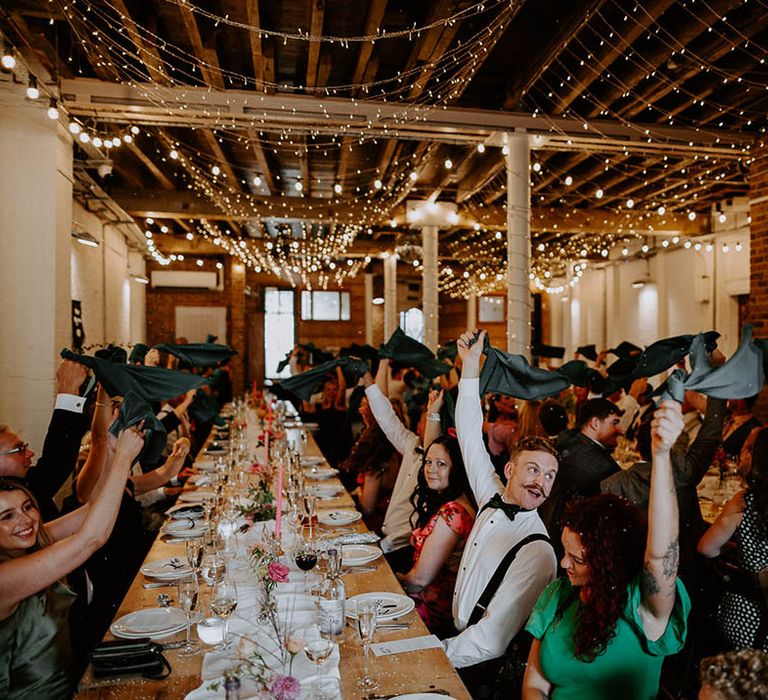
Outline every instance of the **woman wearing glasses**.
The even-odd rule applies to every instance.
[[[418,612],[431,632],[443,638],[455,633],[452,623],[452,597],[464,544],[474,522],[475,510],[457,438],[442,435],[432,442],[427,449],[416,487],[411,499],[415,511],[412,517],[413,532],[414,562],[410,572],[398,575],[405,590],[416,602]]]
[[[51,699],[71,697],[73,678],[68,677],[72,669],[67,613],[75,595],[61,582],[63,578],[81,564],[106,541],[113,526],[130,465],[143,446],[143,435],[136,428],[123,431],[109,446],[111,467],[104,470],[90,502],[75,511],[44,524],[35,498],[27,488],[14,480],[0,479],[0,650],[0,697],[7,699],[37,697]]]

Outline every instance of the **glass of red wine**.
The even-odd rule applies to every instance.
[[[294,554],[294,559],[296,564],[304,573],[305,592],[308,592],[308,572],[316,566],[318,561],[318,553],[316,547],[311,540],[304,539],[302,538],[299,542]]]

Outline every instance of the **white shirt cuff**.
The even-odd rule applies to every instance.
[[[86,398],[76,395],[60,393],[61,394],[57,394],[55,405],[55,409],[59,409],[82,414]]]

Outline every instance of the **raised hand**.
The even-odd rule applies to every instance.
[[[664,454],[669,452],[682,431],[684,425],[681,406],[677,401],[668,400],[661,403],[660,407],[656,410],[651,424],[652,446],[652,454],[657,455]]]
[[[160,354],[158,350],[152,347],[147,353],[144,361],[144,365],[150,367],[155,367],[159,366],[160,360]]]
[[[462,378],[475,378],[479,376],[480,359],[483,350],[486,331],[479,331],[475,330],[461,335],[457,342],[458,354],[462,361]]]
[[[440,411],[444,402],[444,389],[431,389],[429,394],[428,405],[428,411],[431,413],[435,413]]]
[[[123,430],[118,437],[115,449],[116,455],[127,457],[130,464],[139,455],[144,445],[145,431],[142,430],[143,426],[143,421],[136,426],[130,427]]]
[[[191,445],[190,440],[185,437],[181,437],[174,442],[173,449],[170,458],[179,459],[183,460],[189,452]]]
[[[60,364],[56,372],[57,386],[58,393],[78,395],[80,388],[87,378],[87,370],[84,365],[71,360],[63,359]]]

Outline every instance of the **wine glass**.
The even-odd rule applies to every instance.
[[[213,586],[216,582],[225,578],[226,574],[226,563],[218,548],[212,546],[204,556],[201,569],[203,579],[209,586]]]
[[[190,539],[185,542],[186,550],[186,557],[189,564],[196,576],[200,574],[204,551],[202,540],[198,539]]]
[[[215,498],[212,496],[203,499],[202,503],[203,511],[207,529],[210,530],[212,516],[215,506]]]
[[[315,516],[316,502],[317,498],[312,491],[304,491],[302,499],[302,503],[303,515],[308,519],[309,529],[309,538],[312,539],[313,535],[313,520]]]
[[[197,578],[196,574],[179,578],[177,583],[179,608],[184,611],[186,619],[186,635],[185,644],[178,652],[179,656],[186,657],[193,656],[199,653],[200,648],[198,644],[190,640],[190,628],[192,612],[197,608],[199,591]]]
[[[308,591],[308,572],[316,566],[318,559],[317,550],[310,540],[302,539],[299,542],[294,554],[294,559],[296,564],[304,573],[304,590]]]
[[[356,617],[358,632],[364,648],[364,675],[356,681],[356,687],[361,690],[368,691],[373,691],[378,689],[378,683],[370,676],[369,667],[369,646],[375,634],[378,618],[378,605],[373,601],[364,601],[357,604]]]
[[[309,641],[304,648],[304,650],[309,660],[313,662],[317,668],[318,684],[318,694],[322,693],[322,681],[321,666],[332,654],[336,645],[330,639],[320,638]]]
[[[213,613],[218,617],[225,620],[223,649],[228,648],[228,621],[236,608],[238,603],[238,596],[236,587],[234,581],[230,578],[225,576],[213,584],[211,588],[210,603],[210,607]]]

